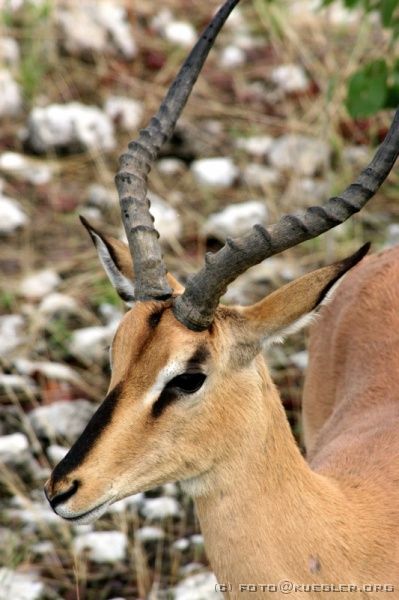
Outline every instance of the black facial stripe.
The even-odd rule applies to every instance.
[[[92,417],[83,432],[64,458],[55,468],[52,474],[52,478],[54,482],[62,479],[81,464],[94,446],[100,435],[105,428],[110,422],[121,391],[121,384],[118,384],[106,397]]]
[[[198,347],[187,363],[186,370],[189,370],[195,368],[200,369],[209,357],[210,353],[207,347],[203,344]]]
[[[167,406],[178,399],[184,394],[184,390],[180,390],[176,387],[170,385],[179,377],[177,376],[167,383],[157,400],[153,404],[151,412],[153,418],[158,418],[164,411]],[[202,371],[203,366],[210,354],[209,351],[205,345],[201,345],[196,350],[186,364],[185,373],[198,373]]]
[[[169,388],[165,387],[158,398],[155,402],[152,407],[151,413],[153,418],[157,418],[163,413],[165,408],[179,397],[179,394],[176,389]]]
[[[157,326],[161,319],[164,311],[164,308],[161,309],[156,311],[150,314],[148,318],[148,323],[151,329],[153,329]]]

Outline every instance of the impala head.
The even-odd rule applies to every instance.
[[[120,323],[111,347],[112,374],[108,394],[80,437],[63,460],[58,464],[46,486],[46,494],[53,508],[60,516],[83,523],[99,517],[113,501],[170,481],[182,481],[195,493],[199,492],[203,478],[237,447],[250,419],[259,407],[255,400],[268,394],[259,392],[264,383],[257,367],[262,344],[290,332],[317,308],[335,282],[367,253],[368,245],[348,259],[303,276],[250,307],[225,307],[218,304],[229,283],[249,267],[272,255],[322,233],[340,223],[362,207],[378,188],[389,172],[399,152],[399,113],[395,118],[389,133],[370,164],[341,195],[298,215],[286,215],[269,230],[257,226],[241,239],[231,240],[216,254],[206,256],[205,265],[188,283],[185,289],[166,271],[147,198],[147,175],[165,139],[170,136],[217,34],[237,0],[228,0],[216,15],[190,54],[150,124],[122,157],[117,182],[123,220],[129,245],[101,233],[85,222],[109,278],[120,295],[131,307]]]

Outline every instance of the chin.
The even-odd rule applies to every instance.
[[[84,525],[92,523],[95,521],[105,513],[110,505],[113,501],[113,499],[106,501],[87,511],[76,513],[72,511],[66,507],[60,506],[55,509],[56,514],[68,522],[73,523],[79,525]]]

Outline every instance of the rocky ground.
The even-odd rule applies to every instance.
[[[115,236],[122,233],[113,179],[119,153],[156,108],[177,67],[218,3],[178,0],[158,2],[2,0],[0,54],[0,600],[155,598],[208,599],[217,597],[191,501],[174,484],[120,501],[93,526],[70,527],[53,514],[45,503],[42,488],[52,466],[57,463],[85,425],[108,386],[108,345],[124,309],[102,272],[89,239],[79,224],[78,213]],[[346,77],[366,58],[383,51],[386,41],[377,22],[335,5],[320,11],[304,0],[273,4],[262,0],[244,1],[227,22],[172,140],[166,145],[150,179],[152,207],[169,268],[183,280],[201,264],[204,249],[216,250],[228,236],[240,235],[255,223],[272,224],[284,211],[310,205],[341,190],[367,161],[388,127],[390,114],[356,122],[349,120],[343,104]],[[369,238],[375,250],[399,241],[399,176],[396,172],[363,214],[321,238],[254,267],[230,287],[224,301],[248,303],[310,269],[349,253]],[[299,413],[302,377],[307,361],[304,334],[271,351],[269,359],[295,433],[300,441]]]

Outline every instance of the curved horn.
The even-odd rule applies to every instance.
[[[260,225],[255,225],[250,232],[238,239],[227,239],[225,245],[216,254],[208,253],[205,258],[205,266],[189,280],[184,293],[175,300],[173,310],[177,319],[188,328],[197,331],[205,330],[211,323],[220,298],[225,292],[228,285],[239,275],[252,266],[269,257],[279,253],[304,241],[318,236],[348,219],[353,214],[359,211],[376,192],[388,175],[399,155],[399,109],[398,109],[388,132],[369,165],[363,170],[355,182],[349,185],[341,195],[329,199],[323,205],[311,207],[296,214],[286,214],[274,225],[267,229]]]
[[[147,196],[147,176],[165,140],[172,134],[177,120],[186,103],[191,91],[217,35],[228,16],[239,0],[227,0],[211,21],[190,53],[168,91],[157,113],[151,120],[148,126],[140,132],[139,138],[129,144],[127,152],[120,157],[120,169],[115,179],[119,195],[122,218],[127,237],[136,275],[135,294],[136,299],[143,300],[151,298],[162,299],[169,298],[172,292],[166,278],[166,271],[158,238],[160,234],[155,230]]]

